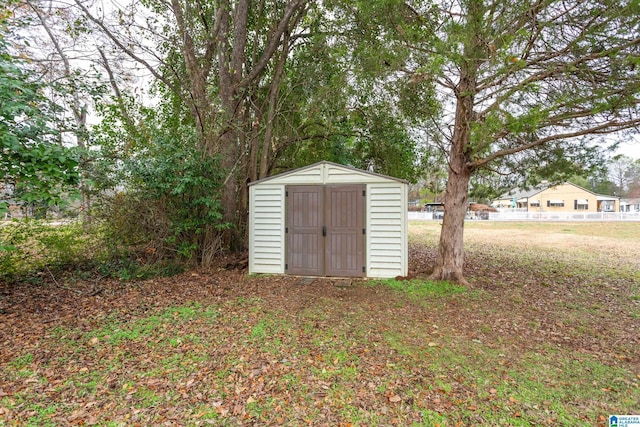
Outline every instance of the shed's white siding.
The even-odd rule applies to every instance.
[[[366,184],[366,215],[365,264],[367,277],[387,278],[407,275],[408,269],[407,240],[407,186],[405,182],[392,178],[357,170],[328,162],[323,162],[269,178],[250,184],[249,249],[249,273],[285,273],[285,188],[288,185]]]
[[[324,178],[324,184],[349,184],[354,183],[361,184],[379,182],[377,183],[394,182],[400,184],[401,182],[382,176],[339,166],[340,165],[327,164],[325,169]]]
[[[307,185],[324,184],[324,169],[321,164],[310,167],[296,170],[296,171],[285,173],[264,180],[270,184],[281,184],[288,185],[286,184],[299,185]],[[259,183],[255,185],[261,185]]]
[[[407,216],[406,212],[407,200],[406,184],[398,182],[387,184],[367,184],[367,249],[367,277],[375,277],[386,278],[406,275],[408,270],[407,245]]]
[[[285,248],[284,233],[285,212],[284,207],[285,190],[283,185],[273,185],[265,184],[250,187],[250,207],[249,226],[250,230],[249,249],[249,269],[250,273],[284,273]]]

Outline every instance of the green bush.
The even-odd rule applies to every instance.
[[[105,237],[111,250],[118,253],[131,252],[152,262],[168,259],[199,262],[210,247],[205,240],[228,226],[222,222],[220,195],[223,178],[218,157],[205,157],[191,145],[184,144],[159,136],[149,148],[125,160],[122,169],[127,171],[123,184],[127,190],[103,199],[99,216],[104,223]]]
[[[184,271],[184,264],[173,261],[149,259],[122,248],[106,245],[105,232],[104,228],[94,227],[90,228],[76,222],[59,225],[31,219],[14,221],[0,225],[0,281],[11,283],[24,282],[39,282],[52,275],[69,274],[78,279],[113,278],[125,281],[146,279],[151,277],[176,275]]]
[[[65,268],[74,268],[94,255],[92,247],[96,239],[94,235],[85,231],[79,223],[69,223],[52,225],[42,221],[30,219],[16,220],[0,225],[0,279],[9,282],[19,281],[46,268],[60,269]]]

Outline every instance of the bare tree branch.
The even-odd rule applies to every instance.
[[[163,83],[185,102],[188,106],[191,101],[189,98],[185,97],[181,90],[177,86],[164,76],[146,60],[138,55],[121,40],[106,26],[104,22],[92,14],[87,7],[83,4],[82,0],[74,0],[75,3],[89,20],[98,26],[109,39],[128,56],[133,60],[144,66],[155,78]]]

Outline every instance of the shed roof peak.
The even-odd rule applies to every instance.
[[[356,168],[352,166],[344,165],[329,161],[324,160],[309,165],[294,169],[289,170],[281,173],[260,179],[249,183],[248,185],[250,186],[290,175],[319,167],[319,166],[324,168],[328,167],[337,168],[356,173],[395,181],[404,183],[408,182],[403,179],[390,176]]]

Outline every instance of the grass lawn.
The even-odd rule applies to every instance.
[[[177,276],[135,282],[62,280],[42,285],[0,285],[0,426],[98,425],[103,426],[157,425],[416,426],[606,426],[610,414],[640,414],[640,223],[507,223],[480,221],[465,224],[468,288],[423,278],[434,261],[439,229],[438,222],[410,223],[410,269],[418,278],[408,281],[355,281],[346,288],[331,280],[317,280],[309,285],[296,285],[297,278],[281,276],[248,276],[242,272],[219,269],[192,271]]]

